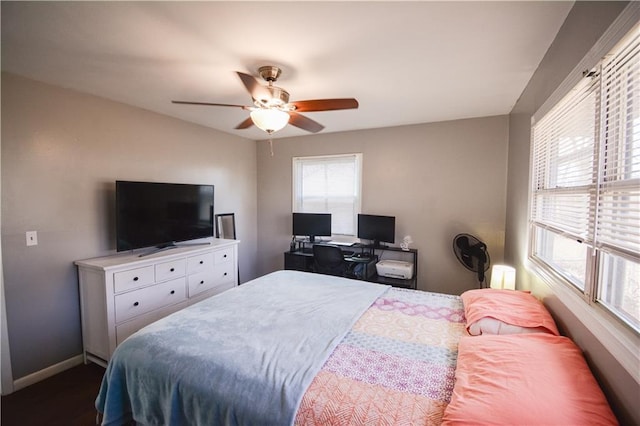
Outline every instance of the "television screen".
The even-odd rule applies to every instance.
[[[293,226],[292,235],[297,236],[308,236],[311,242],[314,242],[316,236],[331,236],[331,213],[293,213]]]
[[[358,238],[373,241],[374,246],[379,246],[380,242],[395,243],[395,216],[385,216],[362,214],[358,214]]]
[[[117,252],[155,246],[160,248],[170,246],[177,242],[214,236],[213,212],[214,202],[214,185],[209,185],[116,181],[116,226]]]

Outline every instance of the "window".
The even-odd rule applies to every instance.
[[[362,153],[352,154],[293,158],[293,212],[322,213],[332,213],[332,234],[355,235],[357,215],[360,211],[361,205],[361,183]]]
[[[640,25],[636,25],[625,38],[590,71],[585,73],[583,80],[538,121],[532,127],[530,238],[529,257],[544,270],[555,275],[582,294],[586,302],[598,304],[640,333]]]

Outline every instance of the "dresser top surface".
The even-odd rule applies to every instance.
[[[76,266],[104,270],[115,268],[138,266],[157,263],[159,261],[168,261],[177,258],[194,255],[214,249],[228,247],[232,247],[239,244],[239,240],[220,239],[212,238],[202,242],[197,245],[182,245],[178,244],[173,248],[156,252],[151,254],[147,254],[152,248],[142,250],[133,252],[120,253],[111,255],[75,261]]]

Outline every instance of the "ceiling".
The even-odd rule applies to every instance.
[[[249,113],[239,108],[175,105],[170,100],[182,100],[251,105],[251,98],[234,71],[257,75],[257,68],[262,65],[278,65],[283,72],[276,85],[286,89],[294,100],[353,97],[360,101],[358,110],[304,113],[325,126],[324,133],[506,114],[511,110],[556,35],[573,3],[564,1],[432,2],[297,1],[275,2],[2,2],[1,70],[164,114],[251,139],[265,139],[267,134],[254,127],[244,130],[233,130]],[[310,134],[289,125],[273,137],[287,137]]]

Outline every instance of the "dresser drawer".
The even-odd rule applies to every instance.
[[[214,259],[213,260],[216,265],[220,263],[231,262],[233,259],[233,249],[232,247],[228,247],[228,248],[220,250],[214,251],[213,254]]]
[[[116,327],[116,344],[118,345],[132,334],[144,327],[162,318],[187,306],[189,302],[185,301],[170,306],[164,307],[140,316],[136,317],[117,326]]]
[[[201,292],[195,295],[190,295],[188,301],[190,305],[197,303],[203,300],[228,290],[236,287],[235,282],[228,282],[215,286],[209,290]]]
[[[212,268],[214,263],[214,256],[213,252],[209,252],[201,255],[189,257],[187,260],[187,273],[190,274]]]
[[[189,298],[200,293],[211,289],[215,287],[217,282],[214,278],[213,269],[208,271],[202,272],[194,274],[188,276],[188,292]]]
[[[155,278],[156,282],[159,282],[176,278],[181,277],[185,275],[186,265],[185,259],[178,259],[173,261],[161,263],[155,265]]]
[[[223,264],[216,265],[213,274],[213,279],[215,283],[214,286],[216,286],[221,284],[235,281],[235,272],[234,265],[231,261]]]
[[[186,292],[185,277],[125,293],[121,294],[115,296],[115,322],[119,323],[156,309],[186,300]]]
[[[139,268],[113,273],[114,287],[114,292],[117,293],[145,286],[154,283],[154,265]]]
[[[214,255],[214,262],[216,265],[219,264],[232,261],[233,257],[233,249],[234,248],[231,247],[219,250],[218,250],[213,253]]]

